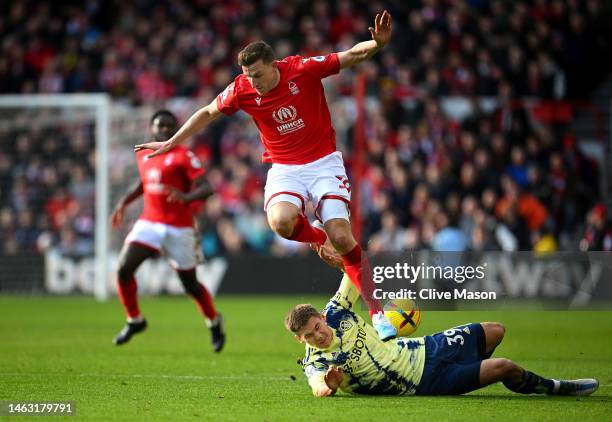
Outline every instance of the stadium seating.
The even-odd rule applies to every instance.
[[[568,128],[574,112],[572,100],[585,98],[609,69],[599,69],[585,81],[584,74],[590,60],[611,52],[596,51],[601,1],[449,1],[423,0],[419,2],[393,2],[394,42],[362,69],[368,76],[368,95],[377,107],[369,107],[365,128],[368,164],[361,177],[364,243],[374,252],[434,247],[436,234],[449,225],[461,228],[472,250],[577,249],[590,211],[601,199],[599,168],[581,149]],[[255,3],[244,1],[139,1],[115,10],[111,2],[64,3],[13,1],[0,7],[0,93],[34,93],[106,92],[132,104],[162,105],[177,95],[207,102],[240,71],[234,63],[237,51],[245,44],[262,37],[272,43],[279,56],[291,54],[314,55],[341,50],[369,37],[367,29],[373,3],[343,0],[334,7],[331,2],[301,0]],[[94,147],[89,137],[79,141],[42,132],[32,135],[13,130],[0,132],[0,253],[43,250],[54,244],[70,255],[85,256],[93,252],[93,171],[87,152]],[[298,253],[300,249],[271,235],[266,225],[261,194],[266,171],[259,161],[260,147],[254,128],[226,118],[197,139],[195,151],[204,158],[219,198],[211,200],[199,213],[203,250],[210,256],[239,253],[245,250],[277,254]],[[350,165],[352,149],[352,72],[325,81],[339,145]],[[58,153],[65,157],[58,167]]]

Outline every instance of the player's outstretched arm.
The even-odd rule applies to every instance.
[[[353,66],[362,62],[370,58],[385,46],[390,40],[392,31],[391,24],[391,16],[386,10],[381,14],[376,14],[374,26],[368,28],[372,36],[372,40],[358,43],[349,50],[337,53],[339,60],[341,69]]]
[[[222,114],[217,107],[216,100],[213,100],[210,104],[200,109],[192,115],[170,139],[164,142],[152,142],[136,145],[134,148],[135,151],[144,150],[153,150],[154,152],[147,157],[151,157],[162,154],[167,152],[179,144],[183,143],[192,136],[202,130]]]
[[[342,307],[346,309],[354,309],[355,305],[361,296],[359,291],[351,281],[347,274],[344,274],[339,287],[335,294],[331,299],[330,303],[337,307],[338,306]]]
[[[128,205],[143,194],[143,186],[141,181],[137,181],[130,189],[117,203],[112,213],[111,218],[112,228],[115,229],[122,223],[125,209]]]

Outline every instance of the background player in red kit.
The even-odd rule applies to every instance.
[[[197,281],[195,268],[201,258],[193,217],[189,207],[190,202],[207,198],[214,193],[205,176],[205,172],[199,159],[184,146],[179,146],[167,155],[148,158],[146,152],[137,152],[137,160],[140,180],[118,203],[112,215],[112,224],[115,229],[122,221],[125,208],[139,196],[144,194],[144,210],[127,237],[119,258],[118,279],[118,293],[127,314],[128,322],[114,340],[114,344],[119,345],[128,342],[133,335],[145,329],[147,324],[140,311],[137,300],[137,286],[134,275],[137,269],[143,261],[162,252],[167,255],[176,271],[187,293],[192,296],[211,330],[213,350],[218,353],[222,348],[225,340],[222,315],[216,311],[211,296],[205,287]],[[162,110],[155,113],[151,120],[151,129],[153,137],[156,141],[166,141],[176,132],[177,118],[167,110]]]
[[[385,318],[379,303],[372,296],[373,286],[369,264],[352,234],[349,217],[350,187],[340,152],[336,152],[335,135],[325,97],[321,79],[368,59],[388,43],[391,35],[391,16],[385,11],[375,17],[375,26],[370,28],[372,40],[359,43],[346,51],[315,57],[290,56],[276,61],[270,45],[260,41],[250,44],[239,53],[238,60],[243,72],[212,102],[199,110],[166,142],[152,142],[136,146],[135,150],[152,149],[157,151],[150,155],[157,156],[170,150],[204,128],[223,113],[229,115],[241,110],[251,115],[258,128],[265,150],[263,161],[273,163],[268,175],[265,190],[265,208],[270,226],[277,233],[287,239],[314,244],[321,255],[326,251],[320,247],[328,240],[343,258],[338,266],[342,266],[369,306],[374,326],[383,341],[395,337],[397,331]],[[304,214],[306,200],[312,201],[318,219],[324,224],[324,230],[311,226]]]

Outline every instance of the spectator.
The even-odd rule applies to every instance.
[[[382,226],[381,230],[373,234],[367,249],[373,254],[378,254],[384,252],[398,253],[407,249],[407,238],[406,231],[399,226],[397,215],[391,211],[385,211],[382,216]]]
[[[452,217],[444,212],[440,212],[437,217],[436,222],[437,233],[435,235],[432,242],[432,249],[436,251],[461,252],[468,250],[469,240],[462,230],[458,228],[456,217]]]
[[[581,245],[591,245],[604,228],[598,226],[600,212],[588,212],[600,199],[598,166],[584,156],[572,134],[564,135],[568,124],[537,121],[516,101],[523,97],[556,100],[582,95],[611,69],[610,64],[593,66],[593,58],[610,57],[609,45],[596,42],[602,35],[599,23],[609,20],[600,0],[577,3],[569,0],[521,2],[444,2],[425,0],[414,4],[398,2],[393,12],[396,30],[392,48],[362,70],[369,80],[366,118],[367,158],[360,185],[366,238],[395,223],[406,247],[428,247],[446,227],[437,214],[462,211],[461,226],[475,249],[496,247],[496,241],[506,250],[540,248],[544,238],[551,240],[581,238]],[[106,92],[117,99],[141,106],[166,101],[176,94],[199,102],[216,94],[239,70],[234,66],[236,48],[261,37],[260,21],[277,51],[317,55],[337,50],[358,40],[366,30],[357,1],[343,0],[336,5],[322,1],[289,0],[285,3],[154,1],[148,0],[115,8],[106,1],[95,7],[71,4],[51,7],[49,0],[30,5],[26,0],[15,0],[1,7],[5,12],[0,24],[0,93],[63,92]],[[94,197],[93,126],[61,124],[57,131],[39,128],[1,130],[0,177],[0,221],[5,251],[36,250],[36,232],[70,250],[90,250]],[[250,249],[267,253],[301,252],[274,240],[260,225],[264,219],[259,198],[265,169],[258,160],[260,144],[251,124],[222,122],[196,138],[194,148],[204,159],[219,196],[204,206],[200,213],[204,249],[212,256]],[[326,80],[340,145],[349,163],[353,156],[352,135],[354,128],[353,77]],[[121,184],[131,153],[113,149],[112,185]],[[460,96],[470,104],[466,119],[458,119],[444,107],[447,95]],[[587,219],[587,229],[578,227]],[[480,104],[492,100],[490,108]]]
[[[612,224],[608,221],[606,221],[608,211],[605,205],[601,203],[599,203],[592,208],[587,217],[586,226],[579,245],[581,251],[612,251]]]

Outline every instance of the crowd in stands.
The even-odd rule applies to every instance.
[[[64,133],[55,130],[37,128],[35,123],[26,130],[2,131],[3,146],[0,155],[0,236],[2,253],[9,254],[25,251],[42,251],[53,245],[57,245],[67,254],[78,256],[90,255],[93,250],[94,214],[94,156],[92,126],[82,126]]]
[[[172,97],[187,97],[198,104],[206,104],[240,72],[235,62],[237,52],[249,42],[263,38],[275,48],[278,57],[294,54],[309,56],[344,50],[370,37],[368,29],[375,14],[386,7],[393,16],[394,34],[392,43],[367,64],[324,80],[339,145],[351,173],[354,117],[353,85],[357,71],[366,75],[368,101],[365,129],[366,166],[362,173],[349,175],[360,182],[363,240],[372,253],[430,248],[440,250],[612,250],[608,208],[602,204],[600,183],[602,167],[580,150],[580,142],[569,130],[569,119],[546,118],[552,109],[527,107],[525,99],[536,99],[557,108],[561,99],[584,98],[610,68],[601,63],[602,54],[611,53],[598,41],[606,29],[606,4],[600,0],[445,0],[397,1],[315,0],[218,1],[154,0],[65,2],[14,0],[0,4],[0,93],[106,92],[130,105],[164,107]],[[58,133],[43,129],[0,128],[0,253],[35,251],[57,246],[66,254],[83,257],[93,252],[94,170],[93,126],[83,125]],[[222,120],[194,139],[193,148],[209,170],[208,175],[218,194],[198,209],[203,249],[208,256],[238,253],[245,250],[284,255],[305,250],[299,245],[271,235],[263,211],[263,189],[267,167],[260,162],[261,148],[257,132],[244,115]],[[458,115],[448,98],[462,98],[470,112]]]

